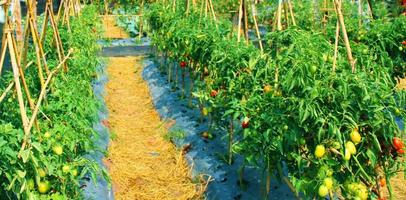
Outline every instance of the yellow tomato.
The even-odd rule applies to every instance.
[[[328,193],[329,189],[324,185],[321,185],[319,188],[318,193],[320,197],[324,197],[328,195]]]
[[[332,189],[333,187],[333,179],[329,177],[327,179],[326,177],[323,181],[323,183],[328,189]]]
[[[325,152],[325,147],[322,145],[317,145],[314,153],[317,158],[320,158],[324,156]]]
[[[357,150],[356,152],[356,148],[353,142],[349,141],[346,143],[346,147],[352,155],[356,154]]]
[[[361,137],[361,136],[358,130],[356,129],[354,129],[350,134],[351,141],[356,144],[360,143],[362,138]]]

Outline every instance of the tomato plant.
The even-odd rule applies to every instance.
[[[187,17],[183,13],[184,6],[181,2],[173,11],[172,6],[161,3],[152,4],[148,17],[153,41],[158,53],[164,55],[164,60],[177,63],[187,56],[192,88],[189,98],[197,98],[204,116],[208,114],[206,107],[211,109],[209,116],[216,125],[228,128],[229,154],[236,153],[245,157],[246,163],[260,168],[279,177],[287,176],[297,191],[308,197],[327,196],[330,191],[340,191],[347,198],[365,199],[377,196],[377,169],[382,170],[385,177],[390,178],[405,165],[402,156],[404,150],[392,141],[394,137],[404,140],[404,130],[400,130],[395,119],[405,121],[406,91],[395,89],[395,78],[404,76],[405,55],[398,47],[404,39],[404,28],[394,30],[394,27],[404,27],[404,17],[376,20],[361,27],[357,26],[358,20],[347,17],[350,41],[357,63],[356,71],[352,72],[351,67],[347,60],[343,47],[339,45],[339,55],[336,61],[336,68],[333,72],[334,41],[336,20],[334,15],[327,24],[325,32],[308,22],[308,18],[300,19],[299,25],[285,30],[269,32],[266,37],[267,45],[264,53],[253,46],[238,41],[231,23],[226,20],[215,21],[192,12]],[[178,71],[164,64],[160,68],[171,81]],[[305,7],[298,3],[299,15],[310,12],[311,6]],[[357,9],[347,2],[344,6],[345,12],[352,12]],[[283,166],[288,167],[288,176],[283,173]],[[235,120],[240,123],[242,127],[233,127]],[[389,182],[386,186],[391,190]]]

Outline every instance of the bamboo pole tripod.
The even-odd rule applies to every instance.
[[[27,1],[27,17],[25,27],[24,43],[21,50],[19,51],[17,43],[16,34],[17,31],[11,19],[12,16],[6,15],[6,20],[4,26],[2,38],[3,43],[2,44],[0,60],[0,77],[2,74],[2,70],[4,66],[7,52],[11,61],[11,70],[12,78],[5,90],[1,92],[0,99],[0,105],[10,93],[15,93],[19,109],[22,124],[22,128],[24,132],[24,136],[19,157],[21,157],[21,153],[30,145],[31,132],[33,126],[39,133],[41,130],[37,120],[38,113],[40,113],[46,117],[46,115],[40,110],[41,104],[45,99],[46,97],[47,90],[52,89],[50,86],[52,79],[60,69],[66,66],[66,62],[73,50],[69,50],[66,56],[63,55],[63,49],[58,50],[58,56],[61,52],[59,63],[50,71],[46,63],[46,55],[42,48],[42,43],[38,33],[36,15],[33,10],[35,2],[33,1]],[[41,86],[39,94],[35,95],[36,99],[34,101],[25,77],[25,70],[35,62],[31,61],[26,65],[29,42],[29,37],[32,37],[32,41],[35,51],[37,67],[37,72],[40,80],[39,81]],[[56,23],[52,21],[53,17],[52,10],[48,13],[51,21],[51,26],[54,30],[53,38],[55,42],[61,46],[58,29]],[[10,0],[1,3],[0,4],[7,13],[10,6]],[[27,102],[30,110],[31,116],[28,116],[26,106]],[[45,38],[45,34],[41,34],[41,38]],[[52,5],[51,0],[47,4]],[[45,68],[46,74],[42,73]]]

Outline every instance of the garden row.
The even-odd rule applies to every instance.
[[[245,157],[245,165],[256,166],[268,172],[266,179],[268,190],[271,177],[290,180],[297,192],[307,197],[338,195],[353,199],[382,198],[382,188],[387,186],[392,195],[391,185],[389,181],[406,163],[402,160],[404,131],[400,129],[396,120],[404,124],[406,101],[406,92],[395,89],[396,83],[393,77],[404,75],[404,53],[401,48],[406,28],[405,17],[401,17],[385,22],[377,20],[368,24],[368,32],[348,32],[356,61],[356,71],[352,73],[351,66],[347,60],[345,50],[340,44],[335,70],[333,64],[335,23],[333,15],[326,34],[301,25],[268,33],[264,53],[250,44],[238,41],[232,25],[228,20],[215,20],[203,17],[198,11],[191,10],[186,16],[184,4],[180,3],[175,6],[156,3],[150,6],[147,16],[153,42],[157,49],[165,59],[178,63],[174,69],[165,65],[160,67],[168,76],[168,82],[182,86],[184,96],[198,99],[202,115],[208,115],[212,122],[211,126],[227,127],[229,131],[225,136],[229,141],[229,162],[232,163],[232,154],[239,154]],[[178,83],[177,76],[181,76],[182,83]],[[210,137],[210,133],[205,133],[204,137]],[[241,124],[235,127],[236,120]],[[283,173],[286,166],[288,174]]]
[[[96,53],[100,48],[95,44],[99,36],[100,24],[96,6],[87,6],[82,9],[80,16],[70,17],[70,23],[58,27],[61,40],[65,50],[72,49],[71,58],[67,61],[68,71],[60,72],[51,79],[50,88],[38,115],[37,120],[39,126],[30,133],[30,142],[25,149],[20,149],[24,139],[24,133],[15,93],[9,93],[5,100],[0,105],[0,197],[10,199],[79,199],[84,198],[81,189],[84,177],[93,177],[102,172],[97,163],[84,157],[85,155],[98,150],[93,141],[97,134],[92,128],[94,123],[97,119],[97,112],[99,105],[93,94],[92,81],[95,77],[96,67],[99,63]],[[44,44],[48,65],[51,70],[55,69],[59,62],[53,35],[52,28],[48,28]],[[24,72],[27,85],[33,99],[37,99],[41,90],[41,85],[37,67],[28,67]],[[0,91],[4,91],[12,76],[11,71],[5,71],[1,77],[0,84]],[[36,50],[33,45],[29,45],[28,52],[28,62],[36,59]],[[33,115],[32,111],[28,109],[26,114]],[[27,99],[26,93],[23,99]],[[43,15],[37,17],[42,19]]]

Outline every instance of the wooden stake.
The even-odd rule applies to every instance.
[[[248,27],[248,20],[246,0],[242,0],[243,4],[243,17],[244,21],[243,19],[244,25],[244,34],[246,41],[247,46],[249,43]]]
[[[256,31],[259,44],[259,46],[262,53],[263,51],[263,47],[261,37],[259,30],[259,28],[257,23],[256,14],[257,16],[256,8],[255,4],[251,4],[252,8],[252,15],[254,23],[254,24]]]
[[[358,8],[359,22],[359,28],[361,28],[362,24],[362,0],[358,0]]]
[[[6,29],[8,30],[3,30],[6,32],[7,36],[6,35],[7,41],[7,45],[9,46],[9,50],[11,61],[15,86],[16,91],[19,104],[21,118],[22,120],[24,133],[26,137],[26,139],[29,134],[28,123],[28,119],[26,111],[22,93],[21,88],[19,77],[19,72],[17,63],[15,50],[13,47],[11,29]]]
[[[341,1],[339,0],[334,0],[336,11],[340,24],[344,40],[347,51],[347,53],[348,59],[352,69],[352,72],[355,73],[355,63],[353,58],[351,49],[347,33],[344,21],[344,18],[342,14],[341,7]]]
[[[212,0],[209,0],[210,7],[214,21],[217,21],[214,9],[212,2]]]
[[[242,1],[244,0],[240,0],[239,12],[238,25],[238,33],[237,38],[238,42],[240,42],[241,32],[241,22],[243,13],[242,12],[242,8],[243,4]]]
[[[336,26],[335,41],[334,53],[333,62],[333,72],[335,72],[336,68],[336,64],[338,52],[338,45],[339,37],[340,25],[338,21],[337,22]]]
[[[278,31],[282,30],[281,18],[282,10],[282,0],[279,0],[277,14],[277,29]]]
[[[296,23],[293,11],[292,5],[290,0],[287,1],[289,9],[289,10],[291,17],[293,25],[296,26]]]

